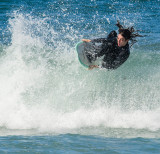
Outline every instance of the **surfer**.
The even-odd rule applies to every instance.
[[[90,65],[89,69],[98,68],[100,67],[108,69],[115,69],[122,65],[128,58],[130,54],[130,47],[136,42],[135,38],[138,37],[143,37],[136,32],[133,27],[128,28],[124,28],[117,20],[117,22],[116,26],[119,28],[118,33],[119,31],[118,37],[116,31],[111,31],[107,38],[100,38],[91,40],[87,39],[82,39],[82,41],[87,42],[98,43],[102,43],[100,52],[93,55],[88,55],[88,59],[91,61],[95,61],[98,58],[104,56],[103,59],[102,66],[94,65]],[[129,47],[129,41],[133,42],[132,43]],[[134,33],[135,32],[137,33]]]

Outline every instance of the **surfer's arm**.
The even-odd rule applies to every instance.
[[[91,42],[98,43],[104,43],[108,42],[108,39],[106,38],[100,38],[96,39],[92,39]]]
[[[117,37],[117,35],[116,31],[111,31],[107,37],[108,38],[100,38],[91,40],[91,42],[104,43],[106,43],[110,40],[112,40]]]
[[[87,42],[101,43],[103,43],[107,42],[107,38],[99,38],[97,39],[91,39],[93,40],[87,39],[82,39],[82,41]]]
[[[91,39],[82,39],[82,41],[87,42],[91,42],[100,43],[104,43],[108,42],[108,39],[112,39],[116,37],[117,37],[117,35],[116,31],[111,31],[107,37],[108,38],[100,38],[89,40]]]

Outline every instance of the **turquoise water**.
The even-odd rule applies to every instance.
[[[89,136],[65,134],[66,135],[52,136],[15,136],[1,137],[0,142],[1,143],[0,150],[1,153],[105,153],[114,154],[121,153],[119,154],[139,153],[145,154],[158,153],[160,152],[159,146],[160,140],[158,139],[146,139],[142,138],[126,139],[106,138],[100,137]],[[8,141],[10,141],[10,143],[8,146]]]
[[[71,0],[61,1],[55,0],[39,1],[35,0],[29,1],[4,0],[0,2],[0,111],[0,153],[124,153],[130,154],[135,153],[159,153],[160,122],[160,71],[160,42],[159,31],[160,13],[159,11],[160,1],[148,0],[122,0],[118,1],[112,0],[88,0]],[[133,26],[140,31],[140,33],[146,37],[136,39],[139,41],[131,48],[131,54],[126,63],[116,70],[112,71],[101,69],[96,69],[89,71],[80,64],[75,49],[75,45],[83,38],[93,38],[106,37],[111,30],[117,30],[115,24],[118,19],[126,26]]]

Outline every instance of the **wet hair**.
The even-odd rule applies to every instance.
[[[139,37],[143,37],[143,36],[138,34],[138,31],[140,30],[136,30],[132,27],[134,26],[128,28],[124,28],[120,23],[118,20],[116,26],[119,28],[118,32],[119,30],[119,34],[121,34],[125,39],[126,40],[130,40],[131,42],[131,46],[135,43],[138,41],[134,38]]]

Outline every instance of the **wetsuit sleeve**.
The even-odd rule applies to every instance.
[[[91,40],[91,42],[100,43],[107,43],[108,41],[109,40],[114,38],[118,36],[117,35],[116,31],[111,31],[107,37],[108,38],[100,38]]]
[[[106,38],[99,38],[97,39],[92,39],[91,42],[96,43],[107,43],[108,39]]]

